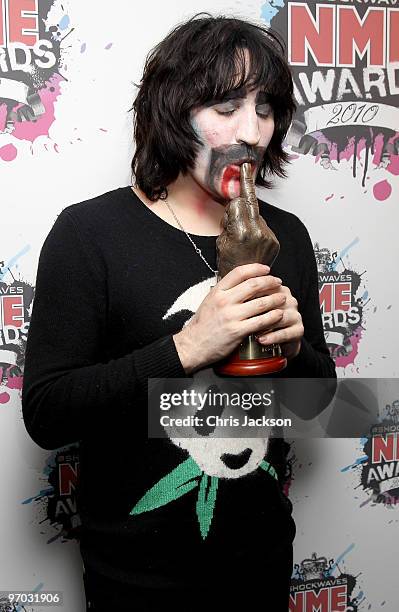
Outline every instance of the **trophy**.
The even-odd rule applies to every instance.
[[[262,263],[270,267],[275,260],[280,250],[280,245],[275,235],[260,215],[250,163],[242,163],[240,171],[240,180],[241,192],[240,197],[231,201],[226,209],[223,223],[224,229],[217,239],[216,243],[219,278],[223,278],[228,272],[237,266],[249,263]],[[245,338],[233,353],[216,364],[214,368],[217,374],[233,376],[248,376],[269,374],[277,372],[285,368],[287,364],[286,358],[282,356],[281,348],[279,344],[264,346],[257,341],[253,333]]]

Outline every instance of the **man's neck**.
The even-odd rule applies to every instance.
[[[221,233],[222,229],[221,223],[225,209],[224,205],[215,201],[212,197],[199,186],[190,175],[182,176],[181,173],[176,180],[168,186],[168,196],[167,200],[182,225],[187,232],[199,235],[217,235]],[[150,201],[141,190],[135,187],[135,192],[146,205],[156,214],[172,225],[177,226],[174,218],[163,199],[155,202]]]

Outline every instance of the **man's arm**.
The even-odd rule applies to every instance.
[[[134,410],[134,395],[145,391],[148,377],[186,377],[171,334],[124,356],[107,361],[101,357],[105,354],[107,327],[106,329],[107,293],[105,268],[101,270],[102,262],[90,257],[78,225],[68,212],[63,211],[58,217],[41,250],[36,281],[36,288],[26,350],[22,401],[23,417],[28,433],[41,448],[52,449],[80,440],[87,432],[94,431],[97,425],[119,417],[118,413]]]
[[[304,224],[298,219],[298,229],[296,233],[298,244],[297,252],[301,254],[303,269],[301,294],[298,298],[298,309],[301,314],[304,328],[304,333],[298,355],[289,361],[287,367],[281,374],[281,378],[294,378],[299,379],[285,384],[281,380],[281,398],[286,406],[301,418],[308,419],[314,418],[324,410],[333,399],[336,389],[336,370],[335,363],[331,357],[325,339],[320,310],[317,265],[310,236]],[[313,381],[304,379],[324,379],[324,381]]]
[[[303,273],[301,295],[298,300],[298,309],[301,314],[304,327],[304,333],[299,354],[288,365],[290,376],[314,378],[336,378],[336,371],[335,364],[330,355],[325,339],[320,310],[317,266],[312,244],[309,234],[303,223],[299,221],[297,239],[300,244],[298,251],[302,254]]]

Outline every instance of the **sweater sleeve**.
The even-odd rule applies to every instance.
[[[280,389],[281,397],[286,406],[298,416],[305,420],[312,419],[319,415],[331,402],[335,394],[337,385],[335,364],[330,355],[325,339],[320,310],[317,265],[310,236],[304,224],[298,219],[297,239],[298,243],[297,252],[302,260],[303,270],[300,295],[298,297],[298,309],[301,314],[304,327],[304,334],[298,355],[290,361],[287,367],[281,374],[281,378],[295,378],[295,384],[288,382],[280,381]],[[318,381],[312,379],[324,379]]]
[[[301,314],[304,327],[304,333],[299,354],[289,364],[290,376],[313,378],[336,378],[336,371],[335,364],[330,355],[325,339],[320,310],[317,265],[310,236],[304,224],[299,219],[298,240],[300,244],[298,251],[301,255],[303,262],[302,289],[298,301],[298,308]]]
[[[104,359],[107,305],[106,269],[100,257],[96,258],[81,235],[79,225],[65,209],[57,218],[41,249],[37,271],[36,286],[26,349],[22,398],[23,417],[28,433],[37,444],[45,449],[54,449],[80,440],[90,432],[89,425],[101,419],[107,419],[111,405],[115,419],[115,410],[124,411],[134,410],[134,396],[146,389],[147,379],[151,377],[186,377],[171,334],[157,340],[124,356],[109,360]]]

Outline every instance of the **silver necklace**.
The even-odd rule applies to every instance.
[[[218,270],[214,270],[209,264],[206,260],[201,251],[197,246],[185,229],[183,227],[167,200],[166,199],[164,200],[175,219],[181,229],[186,235],[192,244],[196,252],[202,259],[209,269],[211,270],[215,277],[215,281],[217,284],[218,278]]]

